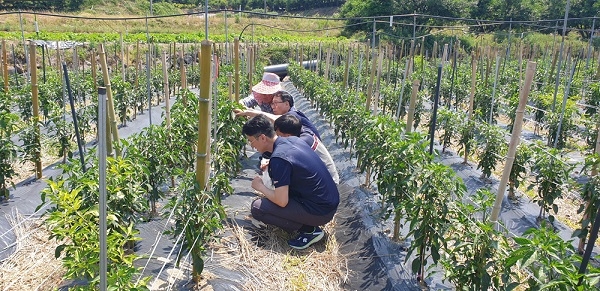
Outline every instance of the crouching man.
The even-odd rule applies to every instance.
[[[321,226],[332,220],[339,203],[339,192],[326,166],[312,149],[302,140],[297,137],[278,137],[275,133],[272,121],[263,115],[257,115],[245,123],[242,132],[248,139],[251,146],[261,153],[270,152],[271,156],[268,169],[269,174],[273,182],[274,190],[270,190],[263,182],[260,176],[255,177],[252,182],[252,188],[263,194],[264,198],[256,200],[252,203],[251,212],[254,218],[264,223],[277,226],[290,233],[297,232],[297,236],[287,242],[291,247],[297,249],[304,249],[322,239],[324,235]]]

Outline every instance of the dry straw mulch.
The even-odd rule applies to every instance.
[[[223,237],[216,243],[211,246],[215,263],[232,270],[240,272],[248,278],[244,285],[245,290],[343,290],[342,285],[349,280],[348,262],[347,258],[339,253],[338,244],[334,235],[333,226],[335,222],[331,222],[325,228],[326,235],[322,241],[302,251],[291,249],[286,242],[291,236],[276,227],[264,226],[250,229],[241,227],[237,225],[230,225],[227,229],[231,236]]]
[[[43,224],[42,220],[38,218],[23,218],[20,214],[15,212],[8,218],[14,228],[16,236],[15,252],[6,259],[0,262],[0,290],[53,290],[61,284],[64,271],[60,259],[54,258],[54,252],[58,244],[55,240],[49,240],[50,234]]]

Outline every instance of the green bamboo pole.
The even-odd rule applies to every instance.
[[[115,115],[113,99],[110,80],[107,65],[105,52],[104,45],[100,43],[100,61],[102,69],[104,82],[106,88],[107,96],[107,109],[108,116],[107,121],[109,124],[110,131],[112,132],[112,142],[118,142],[119,138],[117,125],[117,121]],[[107,155],[112,157],[112,145],[110,142],[107,146]],[[115,150],[117,156],[121,155],[120,149],[117,147]],[[111,135],[108,133],[107,137]]]
[[[210,160],[209,136],[210,116],[211,73],[206,74],[202,74],[200,80],[199,112],[198,113],[198,138],[196,158],[196,180],[200,187],[204,189],[207,185],[209,170],[206,162]],[[204,40],[201,44],[201,55],[200,72],[211,72],[211,48],[210,41]]]
[[[37,144],[38,148],[41,148],[39,122],[39,107],[38,90],[37,75],[36,52],[36,46],[34,42],[29,42],[30,49],[29,49],[31,84],[32,95],[33,117],[34,122],[35,120],[35,125],[36,137],[34,142]],[[38,151],[35,155],[35,164],[36,178],[41,180],[42,176],[42,165],[41,161],[40,152]]]

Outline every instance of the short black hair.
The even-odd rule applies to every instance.
[[[264,135],[272,139],[275,135],[275,131],[273,127],[273,124],[264,114],[260,114],[248,120],[243,126],[242,133],[248,136],[252,136],[256,137],[262,134],[266,134]]]
[[[294,107],[294,101],[292,95],[288,92],[284,90],[280,90],[274,94],[274,97],[277,96],[281,98],[282,102],[288,102],[288,103],[290,107]]]
[[[300,136],[302,127],[301,121],[295,116],[291,114],[284,114],[276,119],[274,122],[274,129],[286,134],[290,134],[294,136]]]

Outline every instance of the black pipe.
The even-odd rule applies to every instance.
[[[437,118],[437,114],[438,104],[440,92],[440,87],[442,70],[442,66],[441,62],[438,66],[438,75],[437,79],[436,92],[434,98],[433,111],[432,118],[430,126],[430,130],[429,134],[430,141],[429,154],[433,154],[434,135],[435,131],[436,124]]]
[[[595,243],[597,239],[600,226],[600,208],[598,208],[597,214],[594,221],[590,235],[589,241],[587,243],[586,247],[579,270],[579,274],[585,274]],[[584,276],[580,277],[578,285],[581,285]]]
[[[19,86],[18,75],[16,63],[16,57],[14,48],[14,44],[11,44],[12,51],[13,57],[13,68],[14,72],[15,80],[16,85]]]
[[[71,110],[77,141],[80,159],[82,166],[83,173],[86,171],[84,156],[83,146],[79,130],[73,97],[69,78],[66,63],[62,62],[63,71],[66,85],[68,93]]]
[[[289,63],[284,63],[286,64],[282,64],[272,65],[264,67],[264,72],[268,72],[277,74],[280,78],[282,78],[288,75],[288,71]],[[312,70],[316,68],[318,63],[318,60],[312,60],[310,61],[304,61],[302,62],[302,66],[305,70],[306,69]]]

